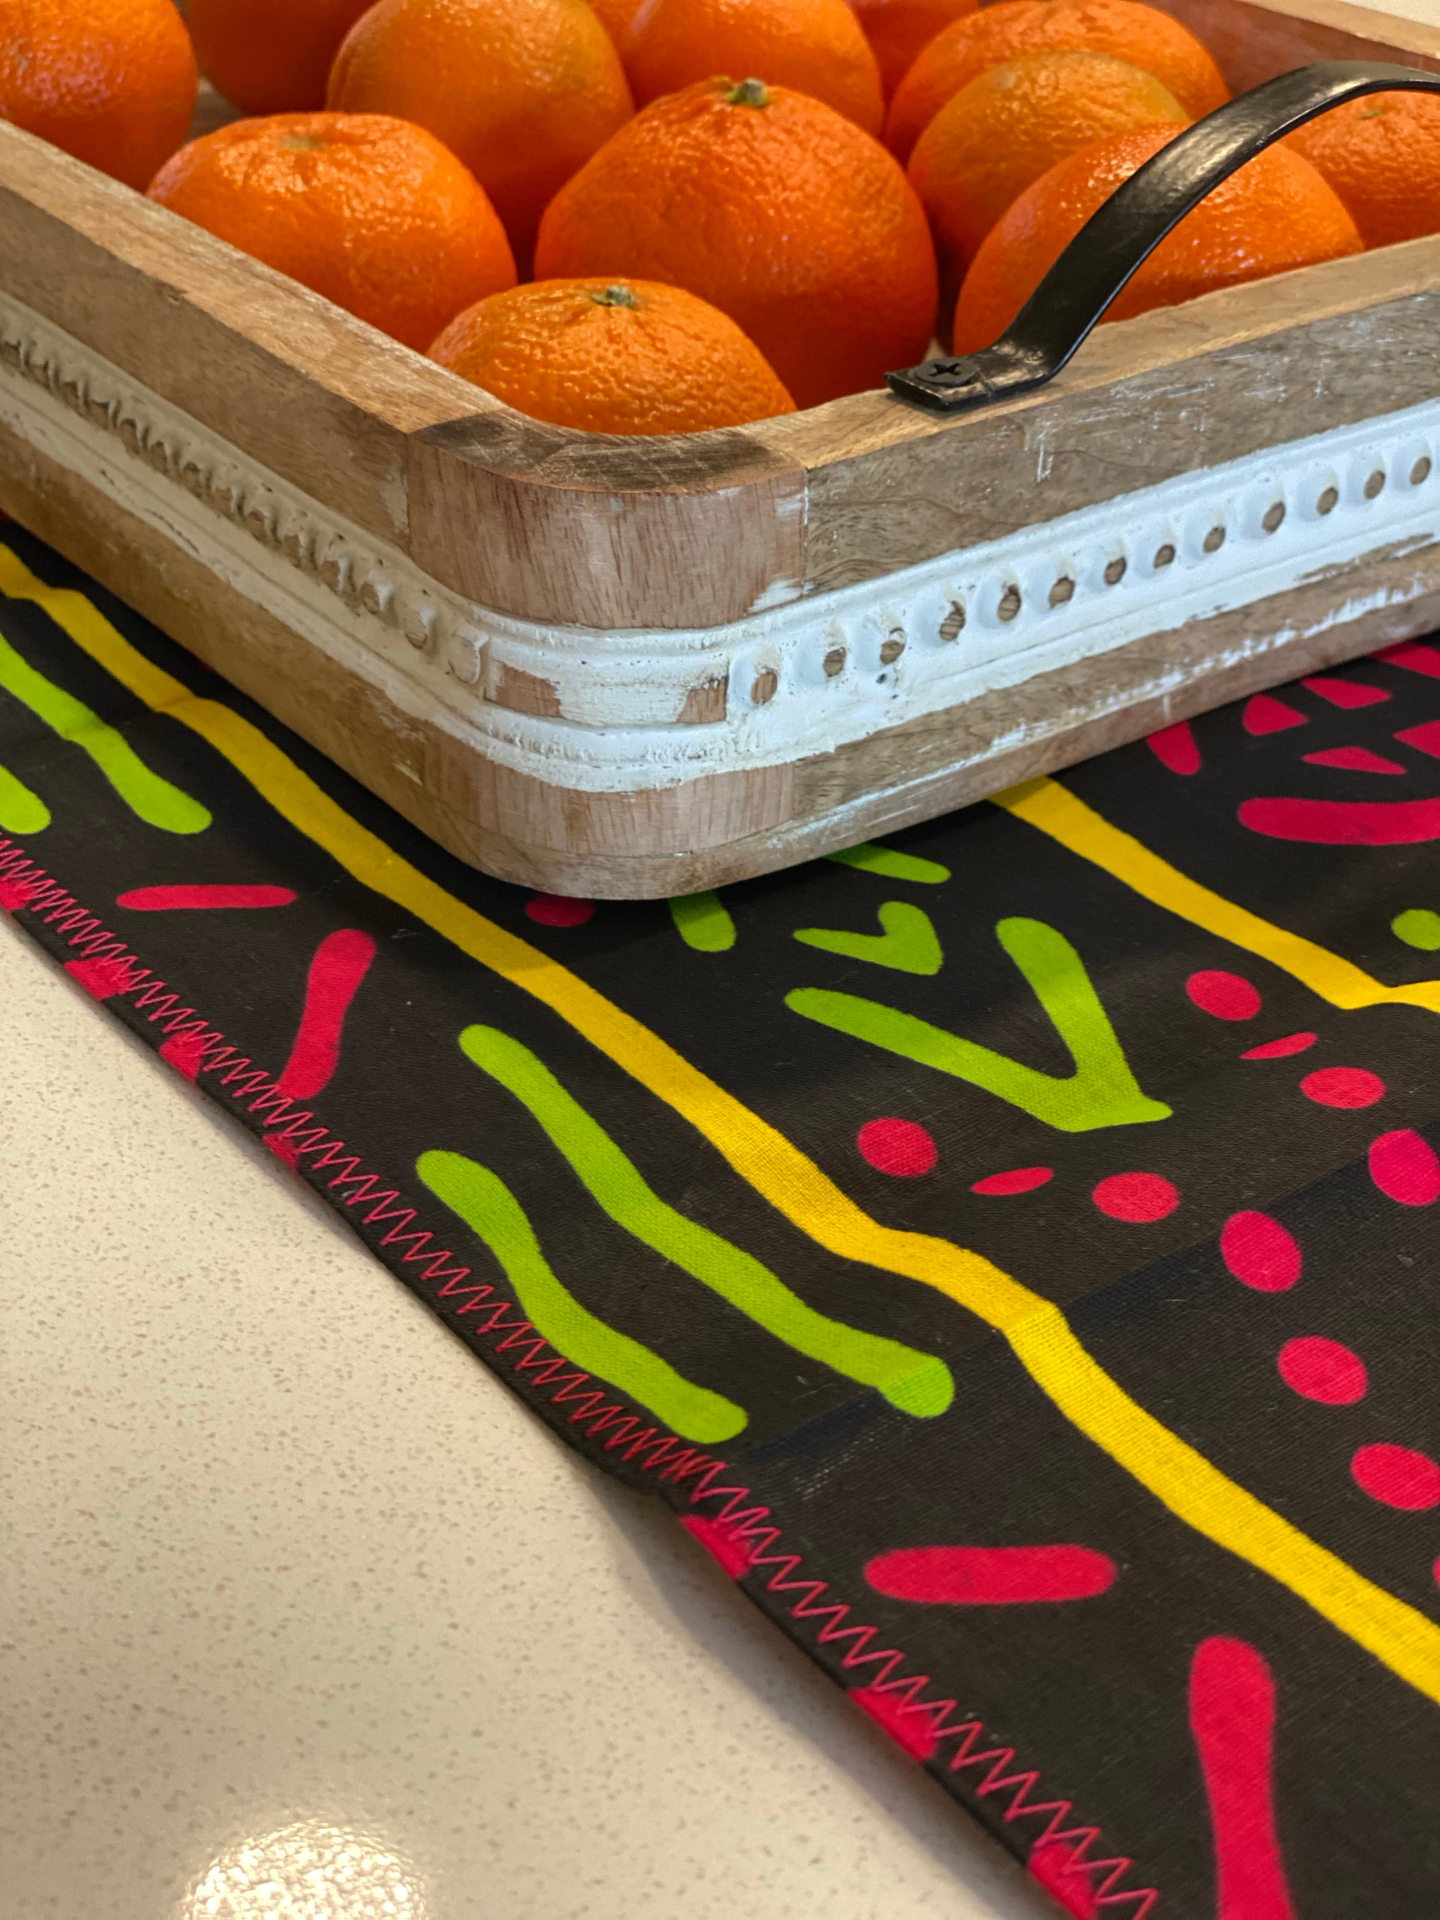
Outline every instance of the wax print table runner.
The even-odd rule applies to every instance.
[[[563,901],[487,880],[442,854],[310,749],[17,527],[0,526],[0,896],[17,921],[167,1062],[255,1131],[548,1423],[604,1469],[660,1495],[735,1581],[1075,1914],[1183,1920],[1437,1920],[1440,1896],[1440,644],[1409,642],[892,838],[714,895],[640,906]],[[317,1305],[312,1365],[325,1366],[327,1312],[365,1313],[356,1296]]]

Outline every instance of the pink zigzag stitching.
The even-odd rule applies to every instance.
[[[1120,1888],[1133,1863],[1128,1857],[1089,1858],[1102,1835],[1096,1826],[1068,1826],[1072,1801],[1031,1799],[1041,1780],[1037,1769],[1013,1771],[1014,1748],[986,1745],[983,1721],[962,1717],[954,1699],[923,1700],[929,1675],[901,1676],[908,1657],[899,1648],[873,1648],[879,1629],[852,1622],[850,1604],[827,1599],[829,1583],[804,1575],[801,1554],[779,1550],[783,1533],[766,1505],[752,1505],[749,1487],[716,1484],[727,1463],[685,1444],[614,1399],[547,1342],[515,1305],[437,1246],[412,1209],[314,1116],[279,1091],[275,1078],[236,1051],[190,1007],[184,1007],[119,940],[9,840],[0,840],[0,904],[13,913],[26,909],[60,929],[87,960],[113,964],[114,993],[128,996],[173,1038],[184,1035],[201,1072],[216,1076],[235,1102],[244,1102],[286,1141],[294,1155],[312,1154],[311,1170],[337,1169],[325,1185],[342,1193],[346,1208],[364,1204],[363,1223],[393,1222],[378,1244],[398,1249],[401,1264],[423,1262],[422,1278],[436,1283],[439,1300],[467,1299],[454,1316],[483,1315],[473,1331],[498,1339],[492,1349],[560,1406],[575,1404],[567,1424],[584,1426],[589,1439],[672,1484],[696,1479],[689,1502],[722,1501],[709,1523],[745,1554],[745,1572],[765,1573],[768,1593],[796,1597],[786,1607],[792,1621],[819,1622],[818,1645],[850,1642],[840,1661],[842,1672],[873,1666],[864,1691],[894,1698],[898,1714],[925,1720],[931,1741],[956,1740],[947,1771],[986,1770],[968,1782],[977,1800],[1010,1793],[1003,1823],[1050,1816],[1029,1849],[1067,1847],[1063,1866],[1050,1865],[1047,1878],[1082,1876],[1092,1908],[1130,1906],[1129,1920],[1147,1920],[1160,1897],[1157,1889]]]

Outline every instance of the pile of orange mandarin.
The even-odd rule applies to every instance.
[[[920,361],[935,336],[963,352],[992,342],[1101,201],[1187,124],[1224,103],[1228,90],[1208,50],[1167,12],[1128,0],[738,0],[185,0],[184,19],[170,0],[0,0],[0,116],[110,174],[534,417],[585,430],[650,435],[741,424],[878,386],[886,370]],[[1117,320],[1220,288],[1440,230],[1440,98],[1394,92],[1344,106],[1256,158],[1189,215],[1136,275],[1107,317]],[[200,72],[243,117],[188,142]]]

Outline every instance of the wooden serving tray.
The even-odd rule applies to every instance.
[[[588,435],[533,422],[149,201],[0,122],[0,505],[234,682],[456,855],[500,877],[565,893],[638,898],[692,892],[783,866],[963,804],[1250,691],[1440,624],[1440,236],[1305,270],[1099,329],[1051,386],[968,417],[926,416],[877,391],[746,428],[657,440]],[[1329,0],[1161,0],[1207,41],[1237,91],[1312,60],[1381,58],[1440,71],[1440,30]]]

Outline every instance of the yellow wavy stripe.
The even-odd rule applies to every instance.
[[[843,1258],[860,1260],[936,1288],[1004,1334],[1023,1366],[1066,1418],[1188,1525],[1274,1578],[1417,1689],[1440,1703],[1440,1629],[1291,1526],[1146,1413],[1079,1344],[1060,1309],[976,1254],[939,1239],[884,1227],[861,1210],[787,1139],[638,1022],[546,955],[463,905],[354,820],[253,725],[228,707],[200,698],[144,657],[79,593],[47,587],[0,547],[0,591],[39,602],[85,651],[146,704],[183,722],[216,748],[282,815],[364,885],[396,902],[482,964],[541,1001],[702,1133],[749,1184],[810,1238]]]
[[[1382,1004],[1407,1004],[1440,1013],[1440,980],[1389,987],[1339,955],[1277,926],[1185,876],[1133,836],[1116,827],[1057,781],[1045,776],[993,796],[994,803],[1043,832],[1155,904],[1276,965],[1336,1007],[1347,1010]]]

